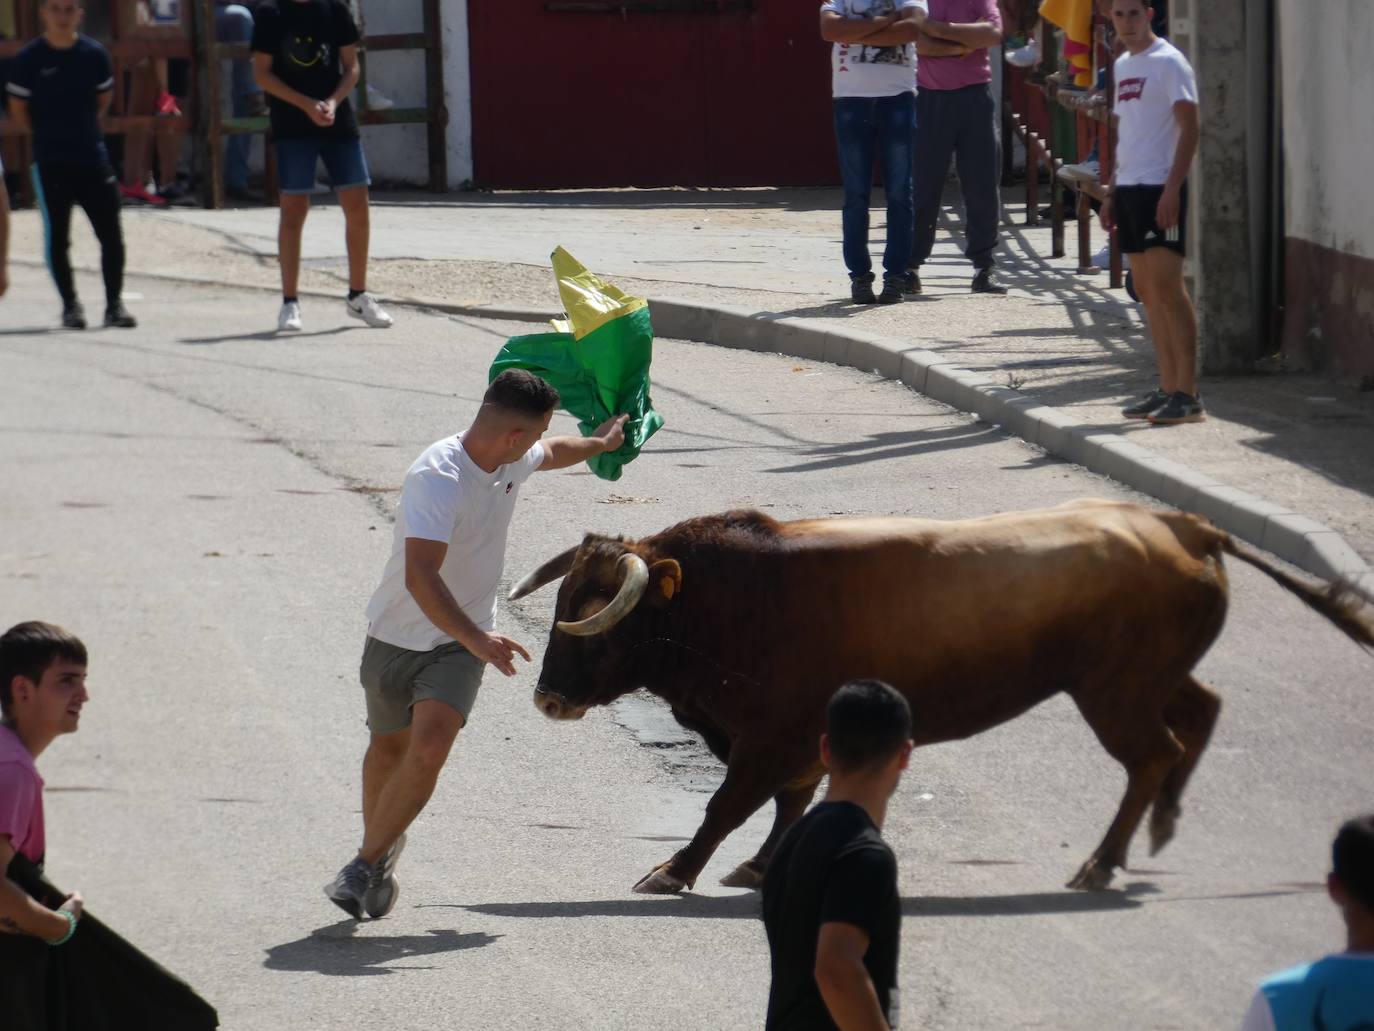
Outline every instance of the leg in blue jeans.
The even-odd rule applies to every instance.
[[[217,4],[215,9],[217,41],[224,43],[251,42],[254,18],[246,7],[235,4],[222,6]],[[225,139],[225,184],[227,189],[242,190],[248,186],[248,153],[252,137],[245,134],[233,134]],[[248,97],[260,92],[253,76],[251,60],[234,60],[232,64],[232,86],[231,109],[235,117],[244,117],[249,112]]]
[[[1000,149],[996,133],[996,106],[989,87],[971,87],[961,91],[960,101],[964,114],[955,152],[955,160],[965,205],[966,219],[966,254],[976,269],[996,267],[994,253],[998,240],[1000,209]]]
[[[887,202],[887,239],[883,262],[884,271],[886,276],[903,276],[912,253],[913,235],[912,163],[916,118],[916,94],[905,93],[879,99],[876,108],[878,150]]]
[[[868,248],[869,214],[874,152],[877,134],[874,115],[876,101],[871,98],[838,98],[833,101],[834,124],[844,195],[842,219],[844,260],[851,278],[871,274],[872,263]]]

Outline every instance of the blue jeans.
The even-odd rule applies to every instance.
[[[317,162],[323,161],[332,186],[336,191],[370,185],[370,179],[361,141],[355,138],[337,138],[308,137],[276,139],[275,143],[278,165],[279,192],[285,194],[313,194]]]
[[[843,256],[851,278],[871,274],[872,264],[868,248],[870,198],[873,176],[875,145],[887,199],[887,238],[882,267],[886,275],[904,275],[913,244],[912,164],[916,116],[916,94],[909,92],[881,98],[838,98],[833,100],[834,122],[844,193],[843,216]]]
[[[223,43],[251,42],[254,21],[251,12],[245,7],[238,4],[221,5],[215,5],[216,40]],[[224,148],[225,169],[224,173],[226,189],[245,190],[248,180],[248,154],[253,136],[246,134],[233,134],[226,138]],[[248,112],[247,98],[261,91],[255,82],[251,60],[234,60],[232,64],[232,112],[235,117],[244,117]]]

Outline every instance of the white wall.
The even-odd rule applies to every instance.
[[[449,189],[457,188],[472,177],[471,116],[468,59],[467,0],[441,0],[441,16],[444,58],[445,102],[450,116],[446,134]],[[363,138],[372,178],[421,185],[428,181],[427,130],[423,124],[364,127]],[[367,55],[367,81],[400,107],[424,107],[425,98],[425,65],[421,51],[387,51]],[[362,0],[361,6],[367,34],[417,33],[423,29],[423,8],[420,0]]]
[[[1374,258],[1374,204],[1371,200],[1370,170],[1374,168],[1374,59],[1374,4],[1368,0],[1279,0],[1279,15],[1286,187],[1286,235],[1366,258]]]

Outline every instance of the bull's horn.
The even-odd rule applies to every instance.
[[[606,607],[587,618],[577,622],[559,621],[555,624],[559,630],[574,636],[592,636],[608,631],[625,617],[638,603],[645,591],[648,580],[648,569],[643,559],[632,553],[625,553],[619,560],[617,568],[622,578],[622,583],[616,596]]]
[[[576,545],[547,561],[511,588],[508,599],[512,601],[520,599],[548,584],[565,576],[572,568],[576,554],[580,545]]]

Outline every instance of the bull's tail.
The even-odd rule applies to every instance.
[[[1231,535],[1217,530],[1218,542],[1223,551],[1257,568],[1300,599],[1309,607],[1329,620],[1356,643],[1374,652],[1374,612],[1345,582],[1336,581],[1321,587],[1311,585],[1289,574],[1269,561],[1260,554],[1235,540]]]

